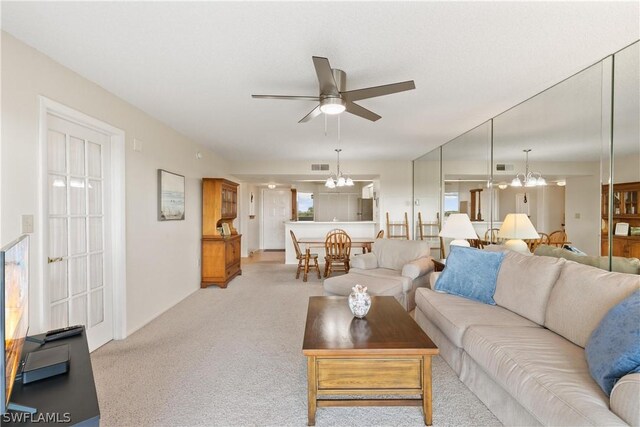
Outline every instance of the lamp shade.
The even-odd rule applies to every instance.
[[[477,239],[478,237],[476,232],[467,214],[450,214],[444,223],[442,229],[439,233],[440,237],[456,239]]]
[[[539,238],[538,232],[536,230],[526,214],[518,214],[512,213],[507,215],[498,233],[498,238],[507,239],[535,239]]]

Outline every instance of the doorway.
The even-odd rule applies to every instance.
[[[85,326],[90,352],[115,338],[122,338],[126,335],[124,313],[124,190],[124,132],[49,100],[43,98],[41,104],[41,139],[43,158],[41,163],[42,189],[42,285],[39,293],[42,329],[51,329],[80,324]]]
[[[263,250],[285,250],[285,222],[290,220],[291,206],[291,191],[288,189],[264,189],[262,193],[263,207],[262,224]]]

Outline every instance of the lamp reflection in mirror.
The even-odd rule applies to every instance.
[[[469,247],[470,245],[466,239],[477,239],[478,237],[467,214],[459,213],[449,215],[446,219],[441,230],[438,235],[444,238],[450,238],[455,239],[449,244],[456,246],[464,246]]]
[[[538,233],[526,214],[509,213],[506,217],[498,233],[498,238],[503,239],[508,239],[504,246],[511,250],[522,253],[530,253],[527,244],[521,239],[538,239],[539,237]]]

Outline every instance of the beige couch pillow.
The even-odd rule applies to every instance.
[[[416,259],[430,256],[430,246],[428,242],[422,241],[383,239],[377,239],[373,245],[372,252],[377,256],[378,262],[378,267],[401,271],[404,265]]]
[[[514,312],[538,324],[543,325],[545,321],[545,315],[550,293],[560,274],[565,259],[537,256],[527,256],[511,251],[506,251],[498,276],[494,298],[497,304]]]
[[[630,274],[611,272],[570,261],[566,261],[563,267],[559,278],[552,290],[547,307],[545,322],[545,326],[581,347],[585,347],[593,330],[598,326],[602,319],[609,310],[636,290],[640,288],[640,276]]]

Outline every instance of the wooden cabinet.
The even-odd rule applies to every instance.
[[[202,185],[202,222],[203,226],[202,245],[202,255],[201,288],[213,285],[225,288],[232,279],[241,273],[241,237],[233,226],[233,221],[237,216],[237,190],[238,184],[225,179],[211,178],[204,178]],[[230,235],[223,235],[222,231],[224,223],[229,227]]]
[[[630,227],[640,227],[640,182],[632,182],[628,183],[613,184],[612,227],[613,234],[617,224],[621,222],[628,223]],[[612,255],[621,257],[640,258],[640,235],[618,236],[614,234],[612,238]],[[602,185],[602,201],[601,205],[602,213],[602,232],[601,255],[608,255],[608,236],[609,202],[610,196],[609,189],[609,185]]]

